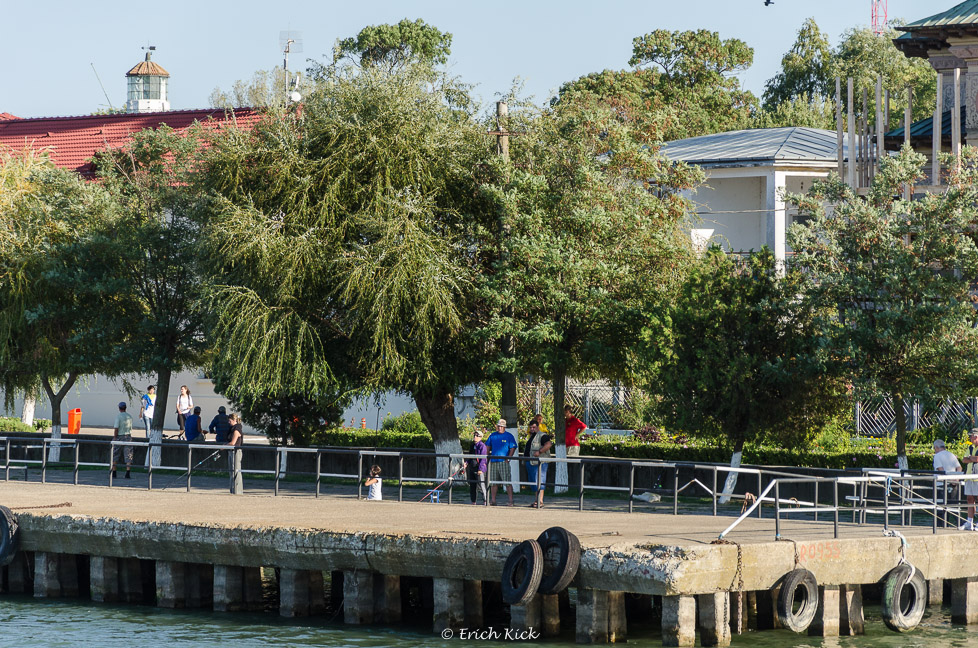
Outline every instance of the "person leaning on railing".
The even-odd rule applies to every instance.
[[[133,421],[132,417],[127,411],[127,402],[120,402],[118,405],[119,413],[115,421],[113,431],[113,439],[118,441],[129,442],[132,440],[131,432],[132,432]],[[119,459],[125,457],[126,469],[125,478],[129,480],[131,466],[133,459],[133,447],[130,445],[121,446],[117,445],[112,447],[110,470],[114,479],[116,476],[116,464]]]

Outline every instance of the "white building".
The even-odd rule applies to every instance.
[[[790,253],[786,240],[787,229],[797,216],[795,210],[786,207],[784,193],[805,193],[814,181],[838,171],[837,133],[813,128],[788,127],[734,131],[674,141],[665,144],[662,151],[668,158],[700,166],[706,173],[706,183],[690,193],[700,220],[690,232],[696,245],[720,244],[727,252],[742,253],[768,246],[782,263]]]

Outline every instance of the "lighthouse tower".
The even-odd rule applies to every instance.
[[[127,81],[127,94],[126,111],[132,113],[138,113],[168,111],[170,107],[167,94],[167,89],[169,74],[165,69],[150,59],[156,46],[149,46],[144,59],[126,73]]]

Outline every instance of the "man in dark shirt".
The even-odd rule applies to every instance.
[[[473,505],[477,503],[477,494],[481,492],[484,503],[487,503],[487,490],[486,485],[487,463],[488,448],[483,441],[483,432],[477,429],[474,434],[474,441],[470,454],[479,455],[478,459],[471,458],[467,462],[467,474],[470,487],[470,498]]]
[[[208,428],[209,432],[216,435],[216,442],[219,444],[227,444],[229,440],[229,433],[231,428],[231,424],[227,415],[225,406],[218,407],[218,414],[212,420]]]

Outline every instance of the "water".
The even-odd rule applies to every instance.
[[[456,648],[472,645],[499,648],[520,642],[454,639],[445,641],[428,632],[409,629],[381,627],[354,628],[330,621],[286,620],[271,613],[221,613],[165,610],[142,606],[129,606],[33,599],[27,597],[5,596],[0,599],[0,647],[45,646],[69,648],[95,646],[173,647],[190,646],[246,648],[272,646],[328,646],[342,648],[407,647]],[[733,646],[769,648],[779,647],[880,648],[946,646],[978,648],[978,632],[951,624],[947,613],[929,612],[917,630],[907,634],[897,634],[886,629],[879,618],[878,608],[867,608],[866,636],[822,639],[798,635],[783,630],[744,634],[733,638]],[[630,629],[629,646],[646,647],[661,646],[654,625],[640,625]],[[572,628],[559,641],[532,642],[544,646],[574,646]]]

